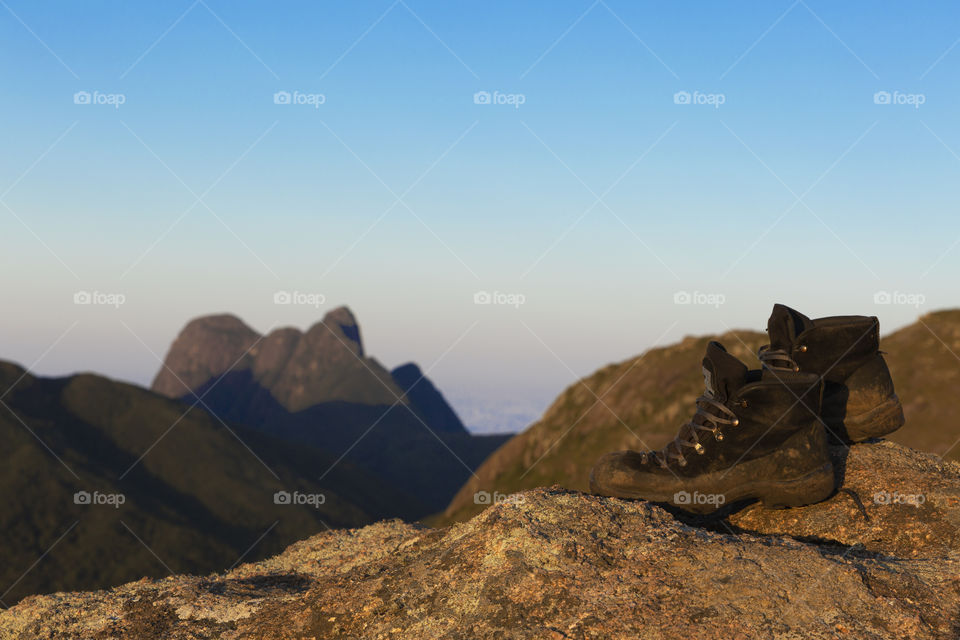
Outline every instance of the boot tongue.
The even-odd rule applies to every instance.
[[[782,304],[775,304],[767,325],[771,349],[783,349],[788,351],[792,348],[797,337],[804,331],[813,327],[813,321],[801,313]]]
[[[748,369],[745,365],[727,351],[719,342],[711,341],[707,347],[706,354],[702,362],[705,385],[705,395],[722,402],[730,398],[746,381]]]

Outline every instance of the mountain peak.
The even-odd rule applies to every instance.
[[[341,339],[347,342],[358,357],[364,357],[364,352],[359,325],[352,311],[346,306],[340,306],[326,313],[323,320],[312,326],[307,332],[309,334],[314,333],[322,335],[328,330]]]
[[[466,433],[466,429],[442,395],[414,364],[404,365],[391,374],[376,360],[365,355],[359,323],[349,307],[341,306],[331,310],[305,332],[289,327],[277,329],[264,337],[232,314],[208,315],[191,320],[178,335],[152,385],[153,391],[172,398],[185,398],[216,385],[246,399],[260,397],[263,389],[288,412],[296,412],[322,403],[335,401],[372,405],[393,405],[400,396],[433,431]]]
[[[224,331],[235,330],[243,330],[256,333],[237,316],[229,313],[222,313],[220,314],[211,314],[197,317],[191,320],[185,325],[184,330],[208,329]]]
[[[212,379],[230,370],[242,370],[249,367],[250,352],[261,336],[233,314],[215,314],[196,318],[187,323],[178,335],[152,385],[153,391],[171,398],[178,398],[189,395]]]

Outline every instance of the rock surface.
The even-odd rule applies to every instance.
[[[891,443],[855,446],[844,469],[848,477],[875,473],[886,490],[925,493],[922,505],[864,503],[870,521],[843,495],[804,509],[774,512],[745,509],[721,526],[709,529],[685,524],[654,504],[591,496],[555,487],[518,493],[486,509],[468,522],[434,530],[389,520],[361,529],[328,532],[293,545],[279,556],[208,577],[180,576],[128,584],[112,590],[30,597],[0,616],[0,638],[160,639],[251,638],[273,639],[340,638],[956,638],[960,631],[960,553],[955,542],[960,520],[954,498],[960,488],[960,466],[936,461]],[[930,526],[931,539],[917,532]],[[766,534],[743,532],[749,526]]]
[[[735,528],[766,534],[779,534],[861,548],[865,550],[902,558],[938,557],[960,549],[960,464],[951,461],[945,462],[936,455],[917,452],[891,442],[885,442],[833,447],[832,454],[840,490],[823,503],[800,508],[771,511],[754,504],[730,516],[727,521]]]

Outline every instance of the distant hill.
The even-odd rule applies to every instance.
[[[943,455],[947,459],[960,460],[960,422],[957,418],[958,411],[957,402],[960,391],[960,310],[946,310],[926,314],[910,325],[901,329],[882,340],[881,347],[884,351],[902,404],[907,422],[905,427],[891,436],[892,440],[919,449]]]
[[[318,470],[333,465],[333,455],[300,444],[295,446],[234,424],[227,427],[200,409],[192,409],[144,389],[88,374],[54,379],[34,377],[15,364],[0,362],[0,391],[7,391],[0,406],[0,491],[3,497],[0,526],[4,534],[0,552],[0,600],[9,605],[26,595],[60,590],[104,588],[145,576],[164,577],[168,570],[201,574],[228,567],[246,553],[245,559],[270,556],[294,541],[330,528],[358,526],[417,507],[406,494],[345,462],[338,465],[321,481]],[[319,506],[274,503],[277,491],[325,496]],[[91,504],[76,504],[74,494],[89,493]]]
[[[651,350],[638,357],[607,366],[568,387],[547,410],[541,419],[506,443],[485,461],[450,503],[443,515],[431,520],[432,524],[465,520],[487,506],[474,501],[478,491],[507,493],[554,484],[587,492],[589,470],[600,455],[614,450],[659,448],[673,438],[680,424],[690,417],[695,398],[702,392],[703,380],[699,365],[708,341],[716,339],[751,367],[760,367],[755,354],[758,347],[768,341],[765,333],[740,329],[717,336],[689,337],[677,344]],[[956,419],[955,400],[960,381],[960,309],[926,314],[915,323],[883,338],[881,343],[905,411],[906,425],[889,438],[916,449],[943,454],[949,459],[960,459],[960,444],[950,449],[960,438],[960,424]]]
[[[443,510],[455,493],[481,462],[510,436],[471,436],[440,392],[415,364],[406,364],[390,372],[364,351],[360,327],[350,310],[340,306],[304,332],[291,328],[278,329],[263,337],[233,315],[217,315],[198,318],[188,323],[173,343],[153,384],[154,391],[191,405],[201,398],[204,406],[220,417],[291,442],[315,447],[358,467],[407,496],[390,515],[414,520]],[[321,478],[331,466],[317,465],[316,472]]]

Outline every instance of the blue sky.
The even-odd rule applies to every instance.
[[[306,328],[334,306],[347,303],[359,316],[369,351],[388,366],[417,360],[473,426],[516,429],[537,416],[565,385],[603,365],[688,335],[763,325],[773,301],[790,304],[813,316],[854,313],[878,315],[888,331],[934,309],[957,306],[958,241],[960,12],[954,3],[702,2],[284,2],[4,2],[0,3],[0,215],[2,290],[7,310],[0,322],[0,356],[51,376],[87,370],[148,384],[168,346],[186,320],[206,313],[233,312],[260,331],[287,324]],[[322,294],[322,306],[273,304],[277,290]],[[122,294],[122,306],[73,304],[77,291]],[[523,296],[521,305],[473,303],[479,290]],[[677,292],[690,293],[695,304],[675,304]],[[891,293],[893,304],[875,304],[877,292]]]

